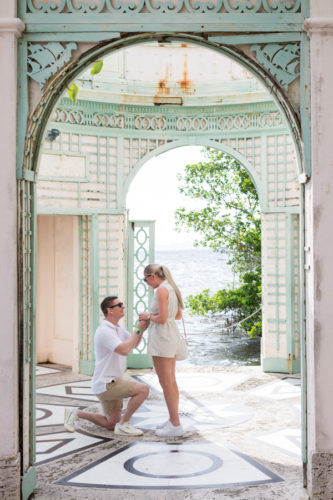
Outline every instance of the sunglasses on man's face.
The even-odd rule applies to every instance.
[[[122,302],[120,302],[114,305],[108,307],[110,308],[121,307],[119,308],[123,307],[124,303]]]

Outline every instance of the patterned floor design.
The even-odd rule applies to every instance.
[[[49,434],[37,435],[36,442],[36,465],[40,465],[60,458],[78,451],[82,451],[110,440],[106,438],[98,437],[82,431],[70,433],[63,431]]]
[[[270,447],[276,448],[284,453],[301,458],[301,428],[283,428],[283,429],[265,434],[257,437],[254,439],[268,445]]]
[[[41,365],[37,365],[36,368],[36,376],[46,375],[50,374],[57,373],[61,372],[61,370],[53,368],[46,367]]]
[[[155,442],[134,442],[71,474],[56,482],[59,484],[78,487],[142,489],[176,489],[199,488],[218,488],[239,485],[252,485],[283,481],[283,479],[250,458],[227,445],[220,443],[205,442],[174,444]]]
[[[212,373],[188,373],[185,372],[177,374],[177,381],[180,392],[188,392],[192,394],[201,393],[221,393],[243,382],[250,377],[247,374],[218,372]],[[157,392],[162,393],[156,373],[147,373],[135,378],[139,381],[148,385],[153,390]]]
[[[251,408],[241,405],[216,403],[214,400],[205,400],[204,403],[196,400],[191,400],[182,402],[180,410],[180,417],[185,431],[202,431],[219,428],[227,427],[240,424],[252,418],[254,412]],[[156,401],[146,401],[132,417],[132,424],[146,430],[155,429],[156,425],[166,421],[168,419],[168,415],[165,403]]]
[[[300,398],[301,394],[301,384],[299,378],[288,377],[284,377],[284,378],[261,386],[249,392],[253,395],[259,397],[267,398],[275,400],[282,400],[292,398]]]
[[[147,443],[144,436],[128,443],[69,475],[60,479],[56,484],[80,487],[139,489],[165,489],[210,488],[253,485],[283,481],[284,480],[248,456],[235,449],[228,442],[189,441],[169,443],[164,440]],[[52,385],[37,389],[37,395],[48,396],[48,403],[36,403],[36,424],[41,433],[49,426],[58,426],[58,431],[38,435],[36,445],[37,458],[36,465],[42,465],[70,455],[76,452],[87,450],[109,441],[113,442],[113,433],[108,439],[80,429],[71,434],[63,430],[64,405],[75,404],[82,408],[93,405],[99,400],[91,392],[91,380]],[[183,373],[179,374],[179,385],[182,392],[180,414],[185,432],[203,432],[241,424],[255,418],[255,411],[249,406],[221,402],[214,398],[214,393],[226,391],[249,378],[241,373]],[[296,424],[300,416],[300,383],[297,378],[286,377],[248,391],[249,394],[278,401],[295,397],[291,404]],[[295,457],[301,455],[300,428],[287,427],[257,436],[251,439]],[[145,431],[153,430],[157,424],[167,420],[166,404],[161,400],[152,399],[145,402],[132,418],[132,423]],[[136,379],[148,384],[152,390],[160,393],[156,375],[147,372]],[[207,400],[195,395],[203,392],[207,393]],[[63,398],[64,403],[52,401],[52,397]]]
[[[80,381],[71,383],[63,384],[59,384],[40,388],[36,390],[37,395],[42,394],[49,396],[54,396],[73,399],[81,400],[85,401],[98,402],[98,398],[91,392],[91,380],[84,381]]]
[[[36,403],[36,427],[46,427],[58,425],[63,425],[64,419],[64,406],[61,404],[46,404]],[[68,408],[75,408],[72,406],[68,406]]]

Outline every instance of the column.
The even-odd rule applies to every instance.
[[[17,312],[17,240],[16,236],[17,226],[16,161],[16,114],[17,92],[17,40],[24,28],[22,21],[16,18],[16,0],[7,0],[0,5],[0,67],[3,73],[0,82],[1,103],[0,124],[1,177],[0,190],[0,224],[1,228],[0,249],[0,297],[1,309],[0,348],[0,365],[1,369],[0,388],[2,410],[0,414],[0,497],[9,498],[19,498],[20,478],[20,466],[18,440],[18,365]]]
[[[332,254],[333,242],[333,161],[332,146],[333,112],[332,99],[333,77],[332,55],[333,49],[333,2],[329,0],[315,0],[310,2],[312,17],[306,21],[305,28],[310,36],[311,58],[311,152],[312,174],[310,182],[306,186],[305,214],[306,220],[305,245],[307,252],[306,290],[307,382],[308,487],[311,498],[332,498],[333,494],[333,377],[332,372],[333,350],[333,262]]]

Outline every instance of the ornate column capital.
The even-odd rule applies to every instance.
[[[309,18],[305,20],[304,25],[304,29],[310,37],[314,34],[319,35],[317,34],[333,35],[333,17],[329,18],[325,17],[315,17],[313,18]]]
[[[5,33],[12,33],[18,38],[20,37],[25,29],[25,25],[21,19],[17,18],[0,18],[0,34]]]

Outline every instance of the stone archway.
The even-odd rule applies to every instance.
[[[263,26],[257,17],[253,19],[253,36],[248,35],[238,39],[223,35],[223,25],[218,26],[214,15],[208,19],[209,12],[203,5],[200,12],[203,31],[211,34],[207,36],[196,36],[197,31],[194,26],[187,25],[188,34],[181,35],[162,31],[169,27],[168,22],[162,23],[163,29],[155,31],[153,35],[140,35],[136,37],[112,35],[117,41],[96,46],[78,60],[71,59],[72,42],[62,45],[61,62],[57,61],[56,70],[61,65],[61,70],[50,80],[42,94],[28,124],[23,148],[23,129],[19,139],[19,171],[22,214],[20,233],[25,264],[21,269],[20,286],[20,295],[27,307],[21,309],[20,316],[22,327],[26,334],[26,343],[33,347],[33,330],[32,311],[28,304],[33,304],[30,290],[32,262],[31,257],[34,251],[33,236],[33,228],[30,223],[33,212],[34,194],[33,184],[34,179],[35,163],[47,119],[61,89],[89,62],[109,51],[112,44],[114,51],[118,47],[133,43],[137,43],[138,39],[145,40],[153,39],[166,40],[170,38],[184,39],[203,44],[232,56],[265,80],[266,85],[276,96],[290,124],[295,141],[298,146],[297,153],[302,159],[303,173],[309,173],[309,158],[307,154],[303,157],[301,134],[296,110],[301,109],[303,136],[308,134],[308,117],[306,109],[307,95],[302,101],[294,84],[293,91],[286,92],[297,78],[296,72],[291,70],[290,80],[280,79],[279,70],[270,64],[270,58],[278,52],[296,54],[300,47],[299,43],[303,20],[308,10],[303,10],[300,2],[295,1],[291,7],[282,1],[277,7],[272,7],[268,3],[257,0],[251,9],[244,4],[235,8],[227,2],[220,3],[227,13],[236,14],[241,13],[256,16],[258,12],[264,14],[284,13],[280,17],[280,24],[270,27],[277,32],[273,37],[260,35]],[[33,22],[38,23],[38,16],[41,12],[46,15],[52,14],[47,2],[37,7],[30,1],[26,11],[21,9],[22,16],[33,33]],[[53,18],[51,24],[68,12],[81,15],[92,14],[91,6],[79,12],[71,2],[67,3],[67,11],[64,7],[64,2],[59,2],[55,14],[59,18]],[[27,50],[34,49],[35,40],[27,36],[22,44],[21,61],[25,62]],[[301,73],[304,83],[307,52],[307,43],[303,36],[302,45]],[[32,386],[29,381],[29,358],[26,359],[27,369],[23,371],[23,383],[26,389],[25,399],[29,394]],[[25,117],[27,109],[23,105],[27,86],[24,82],[19,111],[20,118]],[[231,28],[236,34],[245,30],[240,17]],[[110,33],[100,36],[100,29],[96,29],[94,40],[110,40]],[[100,1],[96,15],[102,15],[104,7],[107,11],[111,4]],[[28,470],[31,460],[26,450],[23,470]],[[293,24],[287,24],[287,15],[293,15]],[[40,36],[38,40],[46,45],[47,36]],[[273,49],[267,57],[266,45]],[[129,22],[128,27],[129,32],[133,30],[133,26]],[[82,17],[77,19],[78,25],[83,21]],[[130,12],[125,8],[122,15]],[[150,5],[155,16],[154,6]],[[285,30],[290,32],[286,38]],[[299,52],[295,59],[299,61]],[[176,6],[181,8],[182,2]],[[115,25],[119,27],[119,19]],[[148,29],[146,23],[143,30]],[[82,45],[78,51],[84,50]],[[292,44],[292,49],[286,48]],[[162,9],[161,14],[167,13]],[[69,60],[68,64],[61,64]],[[281,22],[282,17],[285,23]]]

